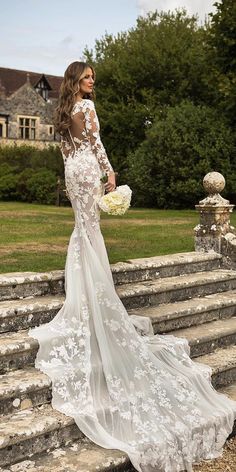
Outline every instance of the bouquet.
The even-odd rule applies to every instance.
[[[98,200],[98,205],[100,209],[109,214],[114,215],[123,215],[127,210],[130,206],[132,191],[128,185],[122,185],[115,188],[117,189],[104,195]]]

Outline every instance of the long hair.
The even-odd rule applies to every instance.
[[[71,125],[71,114],[75,101],[75,96],[78,91],[80,80],[85,76],[85,72],[87,68],[91,68],[93,75],[94,80],[95,78],[95,73],[94,69],[89,63],[83,62],[75,61],[68,66],[65,72],[63,80],[60,88],[59,101],[58,107],[56,108],[54,121],[56,130],[60,135],[64,136]],[[94,95],[93,91],[84,97],[92,100],[94,99]]]

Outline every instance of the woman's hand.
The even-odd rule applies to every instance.
[[[116,176],[114,172],[108,175],[108,179],[105,185],[105,190],[108,192],[114,191],[116,187]]]

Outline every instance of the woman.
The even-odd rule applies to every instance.
[[[96,199],[105,192],[100,178],[105,174],[109,177],[105,188],[108,192],[115,189],[115,176],[99,136],[99,126],[93,101],[94,71],[92,67],[82,62],[74,62],[67,68],[62,85],[57,116],[57,128],[62,136],[62,154],[64,159],[66,187],[75,214],[75,227],[69,243],[65,274],[66,299],[62,308],[51,322],[30,330],[30,335],[38,339],[40,347],[35,365],[52,379],[53,407],[73,418],[83,433],[102,447],[119,449],[126,452],[135,468],[141,472],[167,472],[192,471],[192,464],[201,460],[218,456],[227,437],[231,433],[236,412],[236,403],[215,391],[210,382],[210,369],[190,360],[188,341],[170,336],[153,335],[150,322],[147,327],[147,318],[129,316],[115,291],[104,243],[99,226],[99,212]],[[146,329],[146,336],[140,336],[136,330],[135,325]]]

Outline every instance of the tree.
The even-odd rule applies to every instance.
[[[137,148],[145,138],[145,132],[149,124],[153,122],[158,110],[168,105],[173,106],[188,98],[197,104],[211,102],[211,94],[215,92],[210,80],[210,75],[204,43],[206,33],[204,29],[198,26],[196,18],[187,16],[186,12],[182,10],[174,13],[153,13],[144,18],[138,18],[136,27],[127,32],[119,34],[115,37],[108,35],[96,42],[95,52],[85,51],[87,58],[95,67],[97,75],[97,106],[101,122],[102,136],[112,162],[116,170],[120,173],[123,180],[127,178],[127,171],[126,156]]]
[[[236,43],[236,4],[235,0],[223,0],[219,2],[214,3],[217,9],[216,14],[211,14],[211,26],[209,30],[209,39],[208,39],[211,50],[212,57],[215,68],[216,83],[219,93],[219,104],[222,111],[230,120],[234,125],[236,122]]]
[[[226,179],[228,192],[235,200],[236,194],[236,173],[234,168],[235,149],[234,136],[224,119],[218,115],[217,111],[205,105],[195,105],[189,101],[184,101],[179,105],[165,108],[156,118],[151,128],[146,134],[146,138],[137,150],[128,156],[130,183],[134,192],[134,202],[141,206],[153,206],[161,208],[186,208],[193,207],[203,195],[202,179],[207,172],[215,170],[222,172]]]

